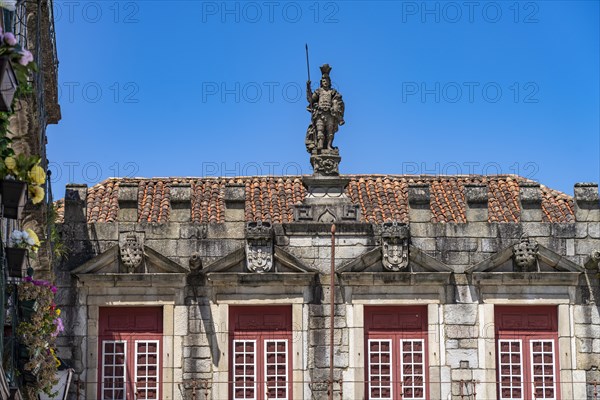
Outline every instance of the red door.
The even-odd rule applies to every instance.
[[[498,374],[498,399],[503,400],[515,399],[528,400],[548,399],[560,400],[558,353],[557,306],[496,306],[495,311],[495,319],[497,344]]]
[[[98,398],[104,400],[141,400],[152,399],[159,400],[161,396],[161,367],[162,335],[163,324],[162,319],[163,312],[161,307],[101,307],[99,314],[99,377]]]
[[[390,400],[394,399],[411,400],[423,400],[428,399],[427,320],[427,306],[374,306],[364,308],[365,334],[365,341],[366,399],[375,400]]]
[[[292,337],[291,306],[233,306],[229,308],[230,350],[230,399],[236,400],[259,399],[267,399],[292,400]]]

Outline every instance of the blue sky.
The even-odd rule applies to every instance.
[[[265,1],[249,2],[143,1],[55,1],[55,10],[62,121],[48,130],[48,156],[53,174],[54,198],[63,197],[66,182],[94,184],[110,176],[220,176],[312,173],[303,141],[309,119],[304,92],[307,76],[304,46],[308,42],[313,90],[320,78],[319,65],[329,62],[334,86],[343,94],[346,105],[346,123],[334,138],[342,157],[342,174],[375,173],[481,174],[516,173],[571,195],[574,182],[600,181],[599,3],[594,1],[474,2],[393,2],[327,1],[323,2]]]

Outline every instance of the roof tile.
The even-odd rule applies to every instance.
[[[246,190],[245,217],[247,221],[270,221],[276,223],[292,222],[294,205],[301,203],[307,194],[302,182],[302,177],[277,177],[197,178],[109,179],[89,188],[87,198],[88,222],[116,222],[118,213],[118,190],[120,182],[138,182],[138,222],[168,223],[170,215],[170,188],[176,184],[191,184],[191,221],[197,223],[224,223],[224,205],[223,192],[226,184],[243,184]],[[359,205],[363,222],[380,223],[391,221],[409,223],[408,200],[408,183],[430,184],[430,207],[432,214],[431,221],[441,223],[467,223],[464,185],[471,183],[488,185],[488,222],[508,223],[520,222],[519,182],[530,182],[519,176],[405,176],[385,175],[347,175],[350,180],[346,190],[352,202]],[[573,199],[563,193],[541,186],[543,218],[544,222],[557,222],[566,223],[575,221]],[[56,201],[59,218],[64,220],[64,201]]]

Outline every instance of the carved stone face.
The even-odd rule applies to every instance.
[[[322,77],[321,80],[321,87],[327,89],[329,89],[331,87],[331,83],[329,78],[327,77]]]

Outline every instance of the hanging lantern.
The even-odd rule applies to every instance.
[[[0,112],[12,112],[12,102],[18,86],[18,82],[11,63],[8,57],[6,56],[0,58]]]

